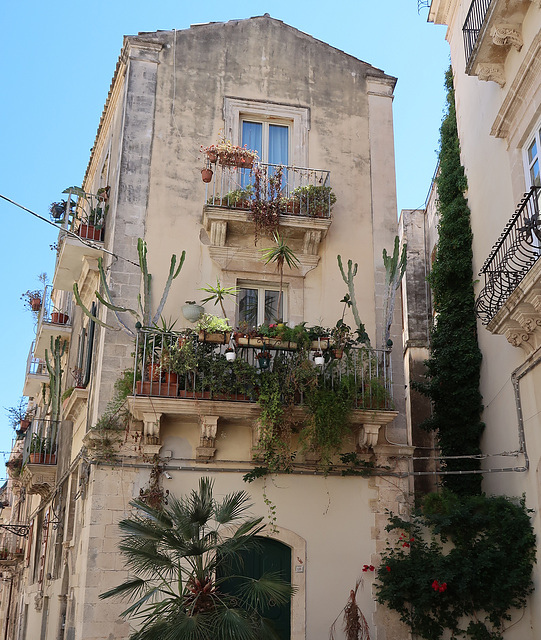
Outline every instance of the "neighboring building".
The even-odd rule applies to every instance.
[[[239,288],[238,304],[226,298],[225,311],[232,322],[254,325],[277,316],[280,277],[273,265],[262,262],[260,249],[271,246],[272,238],[262,232],[257,247],[254,243],[254,224],[242,197],[255,178],[248,170],[210,162],[199,152],[223,134],[235,144],[258,150],[263,173],[269,164],[284,165],[281,199],[280,230],[301,261],[298,269],[285,269],[282,314],[290,327],[300,323],[333,327],[343,314],[342,298],[347,291],[336,256],[359,263],[355,286],[357,305],[374,349],[382,345],[385,278],[382,249],[392,250],[397,229],[392,118],[393,77],[268,16],[127,37],[113,78],[76,208],[61,204],[51,213],[63,221],[52,288],[46,290],[24,388],[34,407],[33,422],[24,441],[22,474],[10,480],[13,491],[11,518],[30,526],[23,559],[0,568],[14,576],[9,589],[3,583],[0,610],[3,639],[107,640],[127,638],[131,625],[118,617],[126,603],[99,600],[99,594],[122,581],[128,575],[118,548],[118,521],[131,513],[129,502],[152,488],[179,496],[193,489],[202,475],[214,477],[217,494],[246,488],[253,498],[255,515],[268,516],[267,500],[276,506],[276,521],[265,536],[277,541],[285,572],[299,589],[281,627],[282,638],[324,640],[359,578],[366,578],[358,599],[376,640],[407,638],[407,631],[390,612],[374,604],[370,573],[362,573],[363,564],[375,564],[386,543],[387,509],[404,514],[410,501],[412,449],[406,428],[402,355],[398,346],[393,354],[353,348],[351,358],[327,359],[321,371],[347,374],[356,362],[356,403],[344,449],[380,469],[372,477],[342,476],[343,463],[324,474],[316,451],[299,452],[289,473],[245,484],[241,477],[262,464],[260,410],[252,389],[221,389],[216,378],[185,364],[184,375],[170,379],[171,355],[187,342],[182,334],[135,328],[132,314],[110,311],[94,294],[100,286],[98,259],[102,257],[111,297],[117,305],[137,310],[141,284],[137,239],[147,242],[153,311],[157,308],[168,273],[170,256],[187,250],[183,270],[173,282],[162,317],[177,330],[190,325],[180,313],[186,300],[200,300],[207,283]],[[135,365],[139,380],[127,401],[133,417],[119,439],[106,427],[116,381]],[[93,321],[72,299],[75,282],[84,305],[114,330]],[[294,396],[290,414],[300,429],[306,418],[299,396]],[[222,355],[229,342],[206,348],[208,362],[226,362]],[[237,347],[237,359],[247,361],[256,371],[255,348]],[[153,488],[149,478],[158,454],[165,472]],[[401,307],[398,300],[391,338],[399,346]],[[275,348],[272,360],[289,362],[295,352]],[[134,330],[137,340],[118,328],[117,314]],[[201,169],[207,164],[214,172],[207,186],[201,182]],[[330,185],[337,199],[331,217],[329,190]],[[40,391],[43,382],[50,387],[46,402]],[[263,208],[269,194],[262,188]],[[349,309],[345,321],[354,324]]]
[[[461,155],[468,182],[467,198],[470,207],[473,235],[474,273],[480,273],[476,305],[479,318],[479,342],[482,353],[481,388],[484,404],[483,420],[486,424],[482,442],[485,492],[519,496],[525,493],[538,539],[541,534],[539,472],[541,457],[541,394],[540,342],[541,330],[541,263],[538,259],[541,235],[539,220],[541,125],[541,4],[527,0],[432,0],[428,21],[448,25],[447,38],[450,44]],[[538,638],[541,634],[539,574],[534,579],[536,589],[526,613],[505,635],[510,638]]]

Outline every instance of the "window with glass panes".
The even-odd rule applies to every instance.
[[[540,165],[541,134],[541,125],[536,131],[533,138],[527,147],[526,155],[527,169],[527,178],[529,182],[529,186],[541,186]]]
[[[285,318],[286,306],[284,293],[282,296],[281,309],[278,309],[279,289],[274,289],[267,286],[254,284],[240,284],[238,287],[239,291],[238,296],[238,308],[239,322],[246,322],[249,327],[254,328],[264,323],[272,323],[276,322],[278,318]]]

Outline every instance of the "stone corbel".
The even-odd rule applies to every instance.
[[[226,242],[227,230],[227,221],[220,221],[212,220],[210,227],[210,241],[211,245],[225,247]]]
[[[303,250],[303,254],[314,255],[318,255],[319,247],[321,240],[322,235],[321,231],[315,230],[307,230],[304,235]]]
[[[476,68],[475,73],[480,80],[485,81],[493,81],[498,83],[502,88],[505,84],[505,80],[504,65],[497,63],[479,63]]]
[[[160,440],[160,420],[163,413],[154,411],[150,413],[143,412],[142,416],[143,422],[143,430],[144,440],[146,444],[158,444]]]
[[[514,327],[510,327],[505,330],[505,336],[509,343],[513,346],[522,348],[527,354],[532,353],[535,349],[533,342],[530,338],[530,334],[525,330],[521,328]]]
[[[208,461],[214,457],[217,448],[215,447],[218,422],[219,416],[205,415],[207,416],[200,416],[200,446],[196,448],[196,454],[197,460]]]
[[[513,46],[519,52],[523,44],[520,25],[516,24],[503,24],[501,25],[497,25],[492,28],[490,34],[495,45],[500,46]]]
[[[372,448],[377,445],[379,435],[379,431],[382,425],[380,424],[370,424],[366,423],[360,426],[358,436],[358,445],[362,448]]]

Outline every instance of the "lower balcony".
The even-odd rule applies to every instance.
[[[48,495],[54,486],[56,478],[57,445],[59,421],[35,419],[26,434],[23,451],[23,465],[21,475],[22,482],[28,493],[36,493],[44,497]]]
[[[539,258],[541,254],[541,227],[539,217],[539,198],[541,194],[541,187],[533,187],[524,196],[513,216],[508,223],[484,264],[480,274],[484,276],[484,286],[476,300],[476,311],[478,316],[491,332],[506,336],[509,342],[515,346],[521,346],[529,352],[541,345],[541,262]]]
[[[390,423],[397,414],[393,409],[390,352],[350,345],[345,349],[335,348],[329,336],[303,346],[275,338],[248,338],[239,334],[162,333],[158,331],[144,330],[139,332],[136,347],[135,382],[129,409],[143,422],[147,444],[160,443],[160,419],[162,415],[196,416],[201,422],[201,446],[197,454],[201,459],[212,458],[215,449],[214,442],[219,418],[250,421],[255,431],[254,442],[259,440],[258,432],[262,416],[274,411],[302,430],[304,424],[318,420],[316,413],[325,422],[324,412],[342,412],[343,420],[356,429],[357,446],[360,450],[376,446],[381,425]]]

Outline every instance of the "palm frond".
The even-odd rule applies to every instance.
[[[215,503],[214,518],[220,524],[228,524],[237,520],[242,517],[245,512],[253,506],[250,496],[244,491],[238,491],[225,496],[221,503]]]
[[[296,589],[282,578],[279,573],[275,573],[269,572],[257,579],[250,578],[242,576],[236,576],[241,582],[239,586],[239,598],[250,607],[259,611],[271,600],[278,605],[286,604],[294,594]]]

